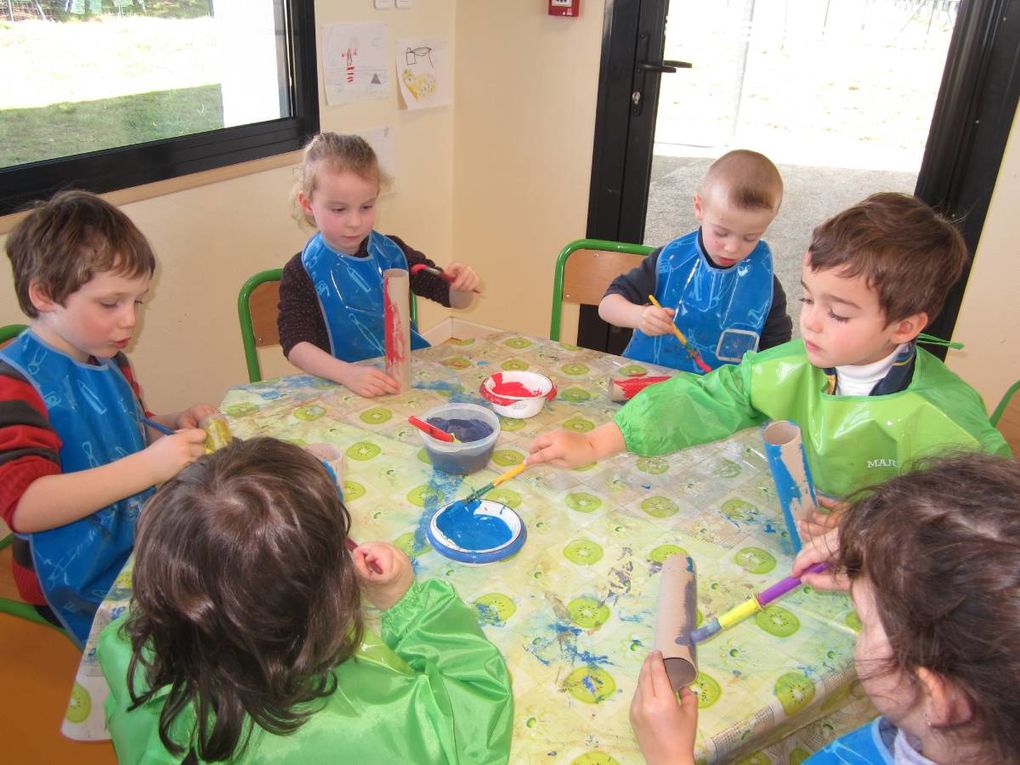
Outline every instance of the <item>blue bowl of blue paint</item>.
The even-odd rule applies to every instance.
[[[457,443],[449,443],[436,439],[422,431],[418,431],[428,454],[431,464],[437,469],[449,474],[466,475],[480,471],[487,466],[500,432],[500,420],[491,410],[477,404],[463,403],[447,403],[431,409],[422,418],[428,423],[452,434],[457,438]]]
[[[459,500],[437,512],[432,518],[426,532],[427,539],[435,550],[449,559],[468,565],[482,565],[505,559],[517,553],[525,543],[527,534],[523,521],[512,508],[491,500],[477,499],[470,502]]]

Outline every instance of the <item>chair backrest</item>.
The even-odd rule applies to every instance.
[[[564,301],[584,305],[598,305],[611,282],[619,275],[639,265],[655,248],[647,245],[594,239],[580,239],[569,243],[561,251],[557,259],[554,274],[553,300],[550,330],[550,340],[559,341],[562,316],[562,305]]]
[[[1017,380],[1006,392],[990,418],[991,423],[1000,431],[1018,459],[1020,459],[1020,394],[1020,380]]]
[[[27,325],[21,324],[10,324],[8,325],[0,326],[0,348],[5,346],[15,337],[28,327]]]
[[[260,272],[251,277],[242,285],[238,298],[238,313],[247,370],[250,383],[262,380],[257,348],[280,344],[278,325],[279,299],[279,287],[283,269],[277,268]],[[417,328],[417,302],[413,291],[410,296],[410,318],[413,327]]]

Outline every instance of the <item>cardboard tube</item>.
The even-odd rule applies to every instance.
[[[385,363],[386,373],[395,379],[400,387],[399,392],[404,394],[411,386],[411,358],[409,296],[409,275],[405,269],[388,269],[383,271],[384,303]]]
[[[675,553],[664,561],[660,574],[660,590],[655,635],[655,648],[662,652],[665,666],[673,690],[677,691],[693,682],[697,675],[696,648],[691,638],[691,632],[695,629],[697,601],[696,573],[693,558]]]
[[[766,454],[771,472],[776,485],[778,497],[795,551],[799,552],[802,546],[795,522],[804,518],[818,506],[800,429],[794,422],[784,420],[771,423],[763,429]]]
[[[203,418],[198,422],[199,427],[206,431],[206,437],[204,444],[206,453],[210,453],[229,444],[233,437],[231,430],[227,421],[223,415],[219,413],[214,413]]]

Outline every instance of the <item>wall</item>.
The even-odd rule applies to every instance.
[[[172,411],[198,401],[219,402],[228,386],[247,381],[236,311],[237,291],[248,276],[262,269],[279,266],[300,249],[308,234],[290,218],[287,199],[292,180],[291,169],[281,168],[121,206],[152,242],[160,264],[142,326],[128,352],[145,389],[147,405],[156,412]],[[412,113],[398,108],[396,91],[391,98],[331,107],[320,96],[322,129],[352,133],[392,125],[396,130],[397,183],[380,205],[379,229],[396,233],[443,264],[451,259],[452,161],[453,116],[450,107]],[[316,4],[316,23],[380,21],[389,25],[389,46],[405,34],[453,38],[455,0],[417,0],[410,10],[373,11],[371,0],[320,0]],[[9,261],[4,257],[0,262],[0,324],[26,321],[18,309],[11,284]],[[276,350],[263,354],[263,369],[266,376],[294,370]],[[421,305],[421,325],[426,328],[444,319],[449,312],[437,305]]]
[[[462,316],[478,323],[547,335],[553,262],[563,244],[584,234],[604,0],[585,0],[580,19],[551,18],[539,0],[415,0],[412,10],[373,12],[369,0],[318,0],[317,22],[380,20],[390,24],[390,40],[407,33],[453,38],[456,67],[455,106],[412,113],[398,110],[394,98],[335,108],[323,105],[322,128],[356,132],[390,124],[397,128],[398,185],[380,206],[380,230],[398,233],[441,263],[458,260],[472,264],[483,275],[485,295]],[[292,177],[283,168],[123,206],[155,244],[161,265],[143,332],[130,351],[153,409],[164,412],[200,399],[217,403],[227,387],[245,380],[235,305],[237,290],[248,274],[283,263],[307,237],[288,216],[286,198]],[[1011,329],[1020,325],[1020,287],[1014,253],[1020,225],[1013,213],[1020,201],[1020,142],[1015,123],[956,332],[968,349],[950,354],[950,366],[973,382],[993,405],[1009,380],[1017,378],[1020,343]],[[0,258],[0,324],[23,320],[12,294],[8,262]],[[448,313],[423,301],[423,327],[438,324]],[[266,373],[284,373],[289,366],[271,353]]]
[[[584,0],[579,18],[548,17],[540,1],[473,0],[458,4],[456,22],[458,68],[454,128],[454,248],[459,259],[484,266],[485,296],[467,317],[487,325],[512,327],[534,335],[548,336],[553,268],[557,252],[568,242],[585,235],[604,6],[603,0]]]
[[[1020,324],[1020,269],[1016,255],[1020,226],[1015,212],[1020,209],[1020,119],[1015,118],[998,176],[953,337],[967,346],[962,351],[949,351],[947,362],[950,368],[977,388],[982,395],[989,410],[994,409],[1007,388],[1020,377],[1020,335],[1016,332]]]

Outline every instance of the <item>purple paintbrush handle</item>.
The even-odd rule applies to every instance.
[[[787,577],[759,593],[756,597],[759,603],[763,607],[794,589],[801,583],[801,577]],[[809,567],[802,573],[820,573],[828,568],[827,562],[820,562]]]

